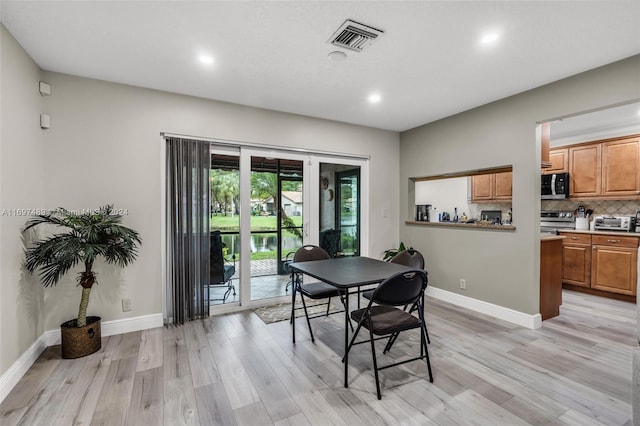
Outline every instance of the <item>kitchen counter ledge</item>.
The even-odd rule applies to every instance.
[[[469,224],[465,223],[447,222],[436,222],[416,221],[409,220],[405,221],[405,225],[413,225],[431,227],[459,228],[466,229],[482,230],[495,231],[515,231],[516,227],[512,225],[487,225],[475,223]]]
[[[640,233],[636,232],[614,231],[587,230],[562,229],[558,232],[567,233],[577,233],[582,234],[601,235],[624,236],[636,237],[640,237]]]

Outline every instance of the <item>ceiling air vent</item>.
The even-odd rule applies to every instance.
[[[378,36],[383,34],[383,31],[354,21],[347,19],[341,26],[332,36],[329,40],[330,43],[336,46],[348,49],[353,51],[360,52],[370,45]]]

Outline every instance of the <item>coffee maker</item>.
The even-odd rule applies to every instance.
[[[431,204],[425,204],[421,205],[416,205],[416,211],[415,220],[418,221],[427,221],[427,223],[430,219],[430,214]]]

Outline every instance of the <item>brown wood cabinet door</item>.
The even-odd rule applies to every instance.
[[[549,160],[552,166],[543,170],[543,174],[562,173],[569,172],[569,168],[568,161],[569,157],[568,148],[561,148],[559,149],[554,149],[550,150],[549,156]]]
[[[562,281],[566,283],[572,284],[585,287],[590,287],[591,263],[591,245],[571,244],[565,244],[563,246],[563,252],[562,256],[563,262],[563,268]]]
[[[619,195],[636,195],[640,194],[640,138],[632,138],[602,143],[602,195],[608,196]]]
[[[636,295],[637,277],[637,259],[638,249],[634,248],[594,245],[592,252],[592,278],[591,287],[597,289],[617,293],[629,295]]]
[[[472,185],[472,201],[477,201],[490,200],[494,198],[493,190],[494,188],[495,174],[484,174],[482,175],[475,175],[471,177]]]
[[[589,197],[601,195],[601,144],[590,145],[571,147],[569,149],[570,183],[570,197]]]
[[[507,200],[512,198],[512,172],[496,173],[495,178],[494,199],[501,200]]]

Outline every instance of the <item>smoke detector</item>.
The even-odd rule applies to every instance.
[[[376,38],[385,32],[367,25],[362,24],[352,20],[348,19],[334,32],[328,42],[336,46],[358,52],[360,52],[372,44],[372,43]]]

